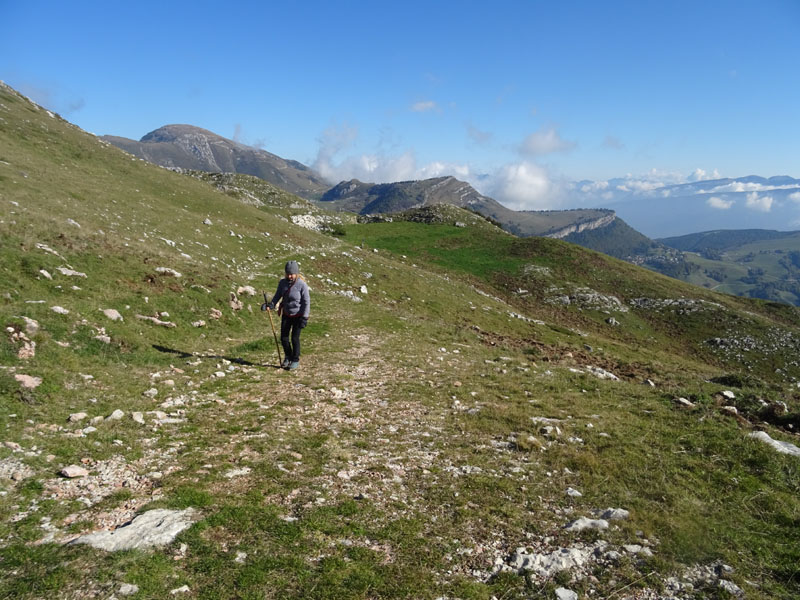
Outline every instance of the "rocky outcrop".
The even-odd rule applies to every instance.
[[[545,234],[545,237],[549,237],[559,239],[575,234],[597,229],[610,225],[617,218],[614,211],[608,211],[609,214],[597,218],[576,222],[567,226]]]

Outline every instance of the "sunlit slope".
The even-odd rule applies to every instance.
[[[327,235],[295,225],[291,218],[320,213],[308,204],[244,177],[197,179],[134,159],[3,88],[0,92],[0,409],[0,572],[0,598],[121,597],[124,583],[138,587],[135,597],[262,598],[528,598],[566,587],[583,597],[658,597],[675,581],[686,583],[684,597],[724,597],[734,584],[758,599],[797,597],[798,462],[747,436],[758,428],[787,443],[798,442],[797,311],[790,307],[715,294],[553,239],[518,239],[459,209],[407,216],[422,221],[339,225]],[[271,294],[287,259],[298,260],[313,293],[299,371],[280,371],[269,319],[259,308],[262,290]],[[194,512],[193,525],[162,547],[118,552],[69,543],[86,534],[114,530],[155,509]],[[610,506],[630,513],[603,529],[569,530],[580,517],[598,519]],[[527,558],[582,556],[579,563],[541,572],[521,566]],[[69,465],[88,472],[73,478],[58,474]]]

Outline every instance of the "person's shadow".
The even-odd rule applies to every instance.
[[[174,354],[185,359],[191,358],[214,359],[223,359],[242,366],[263,367],[270,367],[280,369],[279,365],[256,363],[237,357],[224,356],[220,355],[195,352],[196,353],[187,352],[154,344],[153,348],[160,352]]]

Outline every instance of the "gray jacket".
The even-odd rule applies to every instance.
[[[301,317],[308,318],[310,314],[310,300],[309,289],[305,281],[299,278],[292,284],[288,279],[284,278],[279,281],[276,293],[272,299],[272,304],[277,304],[279,300],[283,299],[281,306],[282,310],[282,315],[290,317]]]

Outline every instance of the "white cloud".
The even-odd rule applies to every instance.
[[[469,180],[474,178],[469,166],[451,163],[447,163],[436,161],[417,169],[415,179],[426,179],[445,176],[453,176],[462,180]]]
[[[789,195],[788,198],[792,201],[796,203],[800,203],[800,192],[796,192]]]
[[[727,184],[715,187],[712,192],[722,193],[727,192],[763,192],[788,189],[794,189],[798,187],[797,184],[779,185],[766,185],[756,182],[739,182],[735,181]]]
[[[649,192],[661,188],[664,184],[660,182],[637,179],[630,179],[616,186],[617,190],[625,192]]]
[[[512,210],[537,210],[557,207],[555,188],[546,170],[540,166],[528,161],[505,165],[481,183],[482,193],[494,198]]]
[[[720,174],[716,169],[709,173],[702,169],[698,168],[687,178],[687,182],[693,182],[709,180],[720,179]]]
[[[735,202],[732,200],[726,200],[720,197],[710,197],[707,201],[708,206],[715,209],[726,210],[731,208]]]
[[[527,136],[519,147],[519,151],[522,155],[533,156],[539,156],[559,152],[568,151],[576,147],[576,143],[571,141],[564,140],[553,126],[546,127]]]
[[[387,156],[380,154],[365,154],[348,156],[339,162],[315,163],[314,168],[327,180],[332,183],[353,179],[357,179],[369,183],[386,183],[416,179],[416,160],[413,152],[408,151],[400,155],[394,156]]]
[[[579,188],[581,192],[586,193],[596,193],[608,190],[610,184],[606,181],[601,181],[597,182],[590,182],[584,184]]]
[[[428,101],[422,101],[414,103],[411,107],[411,110],[415,112],[427,112],[438,109],[438,104],[434,101],[430,100]]]
[[[770,212],[773,204],[773,196],[759,196],[757,192],[752,192],[747,194],[746,203],[746,207],[762,212]]]

